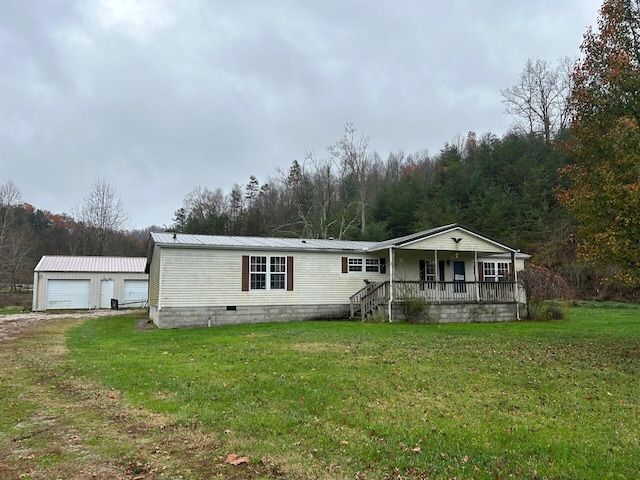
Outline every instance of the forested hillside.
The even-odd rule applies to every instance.
[[[377,152],[367,152],[367,139],[347,124],[344,137],[328,148],[323,158],[310,155],[303,162],[293,161],[289,167],[263,183],[251,175],[245,186],[235,185],[226,195],[221,188],[197,187],[185,196],[184,203],[175,213],[174,223],[167,228],[178,232],[202,234],[311,237],[382,240],[449,223],[460,223],[527,251],[553,239],[568,240],[571,231],[570,222],[556,201],[554,191],[559,183],[558,170],[567,163],[564,154],[536,135],[510,134],[501,139],[489,133],[478,138],[472,133],[457,142],[445,145],[437,155],[431,156],[423,152],[408,154],[393,152],[383,160]],[[33,268],[42,255],[146,255],[147,231],[130,231],[114,228],[109,238],[90,226],[90,218],[79,220],[67,215],[55,214],[21,201],[17,187],[7,182],[2,191],[0,214],[3,283],[30,283]]]

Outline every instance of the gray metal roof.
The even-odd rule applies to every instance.
[[[96,256],[43,256],[33,271],[70,272],[98,272],[121,273],[145,273],[146,257],[118,257]]]
[[[172,245],[190,247],[202,246],[234,249],[238,248],[259,250],[266,249],[298,250],[351,251],[365,251],[377,242],[372,242],[314,239],[265,237],[233,236],[218,236],[164,233],[151,232],[151,236],[154,243],[163,246]]]

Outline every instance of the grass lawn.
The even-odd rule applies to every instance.
[[[569,308],[566,321],[451,325],[367,324],[352,322],[309,322],[182,330],[138,330],[132,317],[89,320],[68,330],[65,375],[101,386],[111,399],[157,415],[159,429],[187,429],[208,439],[192,451],[184,478],[211,478],[214,470],[221,476],[243,478],[267,478],[592,479],[634,479],[640,471],[640,309],[633,307],[597,308],[591,306]],[[230,466],[223,461],[231,452],[249,458],[249,465]],[[171,457],[171,447],[163,446],[166,455]]]
[[[0,307],[0,315],[8,315],[20,313],[24,313],[25,309],[23,307],[19,306],[3,306],[5,307]]]

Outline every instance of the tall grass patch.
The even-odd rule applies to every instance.
[[[246,454],[252,461],[275,465],[290,478],[399,478],[634,478],[640,468],[640,310],[636,308],[597,309],[584,307],[569,309],[566,321],[451,325],[371,324],[343,322],[304,322],[187,330],[137,331],[133,318],[93,319],[70,331],[68,341],[74,374],[85,377],[119,393],[127,402],[167,416],[173,423],[216,434],[220,444],[211,461],[230,453]]]

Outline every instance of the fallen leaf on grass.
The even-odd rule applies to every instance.
[[[415,453],[421,453],[421,448],[418,446],[415,447],[410,450]]]
[[[231,464],[231,465],[236,466],[247,463],[248,465],[249,461],[249,457],[246,456],[242,457],[237,454],[233,453],[228,455],[225,461],[225,463]]]

